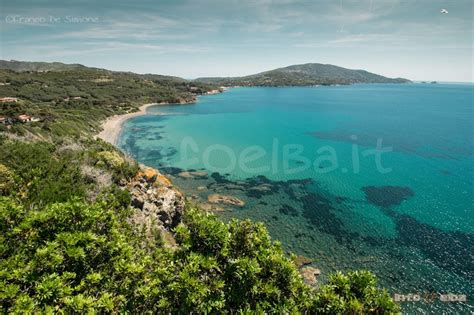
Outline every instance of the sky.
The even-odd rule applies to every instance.
[[[390,77],[402,77],[414,80],[473,82],[473,0],[311,0],[307,1],[273,0],[141,0],[103,0],[99,1],[81,0],[0,0],[0,48],[0,59],[31,61],[57,61],[117,70],[173,75],[188,78],[208,76],[242,76],[289,65],[314,62],[332,64],[353,69],[363,69]],[[445,8],[448,14],[440,13]]]

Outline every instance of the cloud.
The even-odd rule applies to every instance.
[[[185,62],[205,68],[203,73],[219,62],[228,69],[235,65],[235,69],[261,70],[269,65],[299,62],[328,60],[334,63],[343,63],[345,58],[352,60],[356,51],[359,55],[357,62],[374,62],[369,55],[384,57],[391,51],[404,51],[414,58],[423,58],[425,54],[442,56],[451,55],[464,57],[456,62],[465,64],[469,61],[465,57],[469,52],[472,60],[472,0],[459,0],[448,3],[449,15],[439,15],[439,2],[428,1],[386,0],[237,0],[222,1],[214,0],[133,1],[121,0],[105,0],[98,2],[83,0],[72,3],[56,0],[42,0],[40,5],[28,0],[17,0],[4,4],[2,14],[19,14],[27,16],[92,16],[100,18],[97,23],[31,25],[2,24],[2,54],[13,58],[28,57],[28,59],[46,58],[50,60],[58,59],[88,63],[111,62],[115,58],[121,67],[123,55],[130,59],[127,65],[131,69],[147,62],[172,67],[172,71],[181,71],[185,76],[192,66],[185,66]]]
[[[96,42],[82,42],[70,45],[69,44],[66,50],[62,44],[47,44],[39,45],[35,44],[30,46],[26,45],[21,48],[16,50],[18,54],[22,56],[23,52],[35,51],[35,55],[46,56],[50,59],[68,57],[90,55],[125,54],[138,54],[142,53],[148,55],[175,53],[188,53],[192,54],[209,52],[209,48],[205,47],[197,47],[193,45],[181,45],[177,44],[171,45],[146,44],[142,43],[130,43],[113,41],[103,42]]]

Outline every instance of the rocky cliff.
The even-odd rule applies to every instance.
[[[142,166],[142,169],[133,180],[126,184],[123,188],[129,190],[131,197],[131,204],[134,212],[130,218],[130,222],[134,228],[145,236],[146,241],[153,242],[160,240],[165,242],[165,245],[173,246],[173,239],[169,231],[180,223],[185,205],[185,200],[183,194],[174,187],[169,179],[156,170],[151,168]]]

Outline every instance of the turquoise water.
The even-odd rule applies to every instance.
[[[228,207],[218,213],[223,219],[248,218],[265,222],[272,236],[281,241],[287,250],[314,259],[314,265],[323,270],[323,279],[330,271],[366,268],[375,272],[391,293],[451,293],[468,295],[468,303],[414,302],[402,304],[405,311],[472,311],[474,265],[473,164],[473,85],[423,84],[401,85],[367,85],[291,88],[235,88],[218,95],[200,97],[198,104],[159,106],[149,108],[149,115],[133,118],[124,124],[118,145],[141,162],[160,169],[169,174],[177,185],[198,203],[207,203],[207,196],[216,193],[234,196],[246,202],[245,207]],[[181,171],[205,171],[208,176],[183,177]]]

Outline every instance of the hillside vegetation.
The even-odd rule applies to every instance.
[[[188,82],[183,79],[172,77],[156,75],[141,75],[81,67],[75,70],[36,72],[17,72],[10,70],[0,69],[0,97],[13,97],[18,98],[17,102],[0,103],[0,117],[5,117],[14,121],[19,115],[26,114],[36,118],[40,121],[27,126],[28,131],[40,136],[49,137],[53,135],[64,136],[92,135],[99,131],[100,122],[108,116],[136,111],[138,107],[146,103],[187,103],[195,101],[196,96],[216,87],[212,85]],[[9,127],[9,132],[21,134],[26,131],[25,125],[13,123]],[[7,129],[4,125],[0,125],[0,131]]]
[[[263,224],[236,220],[224,224],[214,216],[188,204],[178,222],[161,233],[139,228],[132,219],[140,210],[133,206],[129,183],[140,185],[147,176],[138,164],[110,145],[93,137],[100,128],[100,121],[111,115],[132,111],[145,102],[174,102],[194,99],[197,93],[214,89],[213,85],[190,83],[181,79],[150,75],[146,76],[83,68],[73,70],[38,72],[17,72],[0,69],[0,97],[19,98],[16,102],[0,103],[0,116],[12,118],[9,122],[0,126],[0,312],[5,313],[192,313],[206,313],[383,314],[399,313],[399,309],[385,290],[377,287],[375,276],[367,271],[357,271],[329,276],[329,281],[316,287],[305,284],[294,261],[295,257],[284,252],[279,243],[272,240]],[[158,192],[168,190],[169,180],[156,176],[156,172],[146,188]],[[22,123],[16,119],[20,113],[40,117],[40,121]]]
[[[298,86],[321,85],[347,84],[362,83],[406,83],[411,81],[406,79],[398,78],[395,79],[389,78],[362,70],[352,70],[332,65],[315,63],[295,65],[242,77],[231,77],[199,78],[194,81],[216,84],[223,86]]]
[[[78,70],[82,70],[88,68],[80,64],[66,64],[58,62],[50,62],[52,63],[44,62],[28,62],[12,60],[9,61],[5,60],[0,60],[0,69],[6,69],[15,71],[19,72],[32,71],[42,72],[49,71],[55,71]]]

